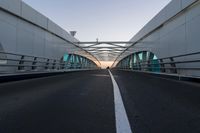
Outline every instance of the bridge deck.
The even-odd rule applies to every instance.
[[[110,76],[107,70],[97,70],[93,71],[77,72],[51,77],[6,83],[0,85],[0,132],[3,133],[85,133],[115,133],[116,129],[113,87]],[[120,71],[112,71],[113,74],[119,86],[129,121],[133,132],[144,133],[195,133],[200,132],[199,123],[200,125],[200,87],[198,84],[194,84],[170,80],[149,76],[144,76],[143,74]]]

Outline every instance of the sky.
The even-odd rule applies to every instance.
[[[76,37],[81,41],[95,41],[97,37],[101,41],[129,41],[145,24],[149,21],[163,8],[172,0],[22,0],[52,20],[67,31],[73,31],[73,30],[77,31]]]

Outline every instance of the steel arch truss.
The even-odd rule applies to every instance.
[[[115,41],[103,41],[101,42],[98,41],[94,42],[76,42],[76,44],[93,55],[99,60],[102,61],[112,61],[116,59],[120,54],[126,50],[127,50],[127,49],[130,45],[134,43],[134,42]]]
[[[98,65],[97,67],[96,63],[89,59],[80,55],[74,54],[66,54],[63,59],[63,60],[65,63],[65,69],[87,69],[98,68]]]

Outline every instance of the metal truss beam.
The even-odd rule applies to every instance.
[[[123,50],[103,50],[99,49],[101,50],[86,50],[90,52],[95,51],[125,51]]]
[[[81,47],[85,49],[96,48],[123,48],[124,49],[128,47],[120,46],[114,46],[110,47],[112,46],[108,47],[109,46],[101,47],[103,46],[99,47],[95,47],[94,46],[90,47]]]
[[[73,43],[77,45],[86,51],[90,53],[97,58],[100,59],[113,60],[114,58],[114,60],[132,45],[136,42],[128,41],[100,41],[96,40],[98,41],[93,41],[79,42],[75,42]]]
[[[80,44],[78,45],[85,44],[132,44],[136,42],[124,41],[90,41],[92,42],[89,41],[87,42],[73,42],[76,44]]]

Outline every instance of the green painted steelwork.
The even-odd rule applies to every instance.
[[[143,71],[160,72],[160,66],[159,61],[156,56],[152,53],[147,51],[140,51],[142,52],[137,52],[130,55],[121,60],[117,65],[116,68],[125,69],[139,70]]]
[[[65,69],[88,69],[97,68],[97,65],[92,61],[87,58],[80,55],[72,54],[65,54],[63,58],[63,62],[64,61],[66,65],[65,64]]]

